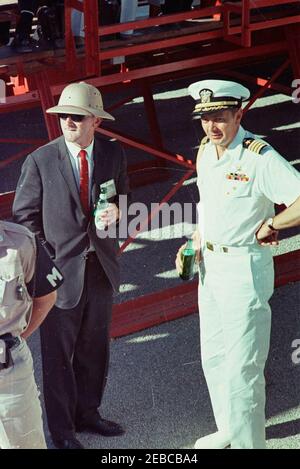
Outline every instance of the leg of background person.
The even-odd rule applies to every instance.
[[[161,6],[162,4],[161,0],[150,0],[149,3],[149,16],[152,17],[158,16],[158,15],[162,13],[162,11]]]
[[[20,12],[20,17],[16,27],[15,36],[11,44],[11,46],[16,52],[21,53],[26,53],[34,51],[34,46],[31,40],[32,25],[33,19],[37,9],[38,5],[38,0],[19,0],[18,4]]]
[[[80,38],[84,37],[84,17],[83,13],[78,10],[72,10],[72,15],[71,19],[72,23],[72,28],[73,36],[75,36],[75,38]],[[82,0],[78,1],[82,2]]]
[[[181,0],[175,0],[177,1],[171,0],[165,0],[164,7],[164,11],[166,14],[170,14],[175,13],[182,11],[181,8]]]
[[[13,366],[0,372],[0,419],[2,426],[0,430],[0,447],[3,449],[46,449],[46,445],[43,431],[42,412],[39,397],[39,393],[34,378],[32,357],[26,342],[22,341],[20,345],[11,351],[12,357],[14,362]]]
[[[16,28],[15,38],[16,42],[29,41],[32,28],[32,22],[38,6],[38,0],[19,0],[20,18]]]
[[[128,22],[133,21],[136,19],[138,0],[121,0],[121,8],[120,23]],[[127,30],[129,31],[124,31],[123,30],[122,35],[129,35],[133,33],[133,30]]]
[[[0,46],[8,44],[10,38],[9,34],[10,26],[11,25],[10,21],[0,22]]]

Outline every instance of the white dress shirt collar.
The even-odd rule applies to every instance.
[[[69,151],[71,156],[75,158],[77,157],[81,149],[76,145],[73,142],[69,142],[65,140],[66,145]],[[84,149],[87,153],[87,157],[89,161],[90,161],[92,157],[94,142],[94,138],[88,147],[84,148]]]

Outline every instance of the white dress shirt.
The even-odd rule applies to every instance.
[[[80,184],[80,162],[79,153],[81,149],[73,143],[65,140],[66,145],[68,149],[69,153],[74,175],[76,182],[78,190],[79,192]],[[89,199],[91,203],[91,198],[92,178],[94,165],[93,156],[94,138],[90,145],[84,149],[87,153],[87,157],[89,173]]]

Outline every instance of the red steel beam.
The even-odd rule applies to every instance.
[[[47,73],[41,70],[36,76],[36,81],[42,108],[46,124],[49,140],[52,140],[56,138],[61,134],[61,130],[59,124],[58,117],[55,115],[47,114],[46,109],[50,108],[56,104],[54,98],[52,94],[51,89],[48,78]]]
[[[239,44],[245,47],[251,47],[251,32],[256,31],[263,30],[286,25],[293,24],[300,22],[300,15],[294,15],[296,14],[275,19],[270,19],[264,18],[264,21],[258,21],[251,23],[251,18],[250,13],[253,8],[257,9],[268,6],[279,6],[288,3],[296,3],[296,1],[290,2],[283,1],[279,2],[265,1],[261,2],[259,1],[243,0],[243,2],[239,4],[234,4],[226,3],[224,6],[224,32],[227,40],[236,44]],[[230,24],[230,13],[241,14],[241,37],[231,36],[237,34],[233,27]]]
[[[6,167],[11,163],[20,159],[31,152],[35,150],[39,145],[35,145],[35,146],[30,147],[23,150],[10,157],[9,157],[3,161],[0,162],[0,170],[4,169]]]
[[[183,317],[198,312],[198,281],[194,280],[165,290],[159,291],[124,302],[113,306],[112,337],[118,337],[142,330],[165,322]],[[296,282],[300,280],[300,249],[274,257],[275,277],[275,288],[283,286],[287,284]]]
[[[196,312],[198,308],[197,301],[197,282],[185,282],[184,284],[168,289],[161,291],[157,291],[151,294],[137,297],[136,299],[114,305],[113,309],[111,335],[113,337],[119,337],[133,333],[155,325],[182,317]]]
[[[254,9],[267,7],[272,6],[280,6],[285,4],[296,3],[294,4],[299,3],[299,0],[250,0],[249,3],[249,9]],[[246,0],[242,0],[244,1]]]
[[[100,75],[99,45],[98,28],[98,0],[90,0],[88,1],[84,1],[84,12],[85,34],[85,56],[86,76]],[[109,9],[109,4],[105,6]]]
[[[299,52],[300,48],[300,27],[299,23],[294,25],[290,25],[289,27],[285,27],[285,32],[289,47],[288,48],[292,66],[293,74],[295,78],[300,78],[300,56]]]
[[[101,36],[104,36],[128,30],[129,29],[138,29],[152,27],[159,25],[171,24],[171,23],[183,21],[191,19],[198,19],[211,16],[218,13],[222,13],[223,6],[214,6],[216,7],[200,8],[196,8],[187,12],[165,15],[158,17],[143,20],[141,19],[129,22],[123,23],[118,23],[113,25],[101,26],[100,25],[98,34]]]
[[[66,58],[65,62],[67,71],[70,72],[74,71],[76,68],[76,52],[75,43],[72,30],[72,20],[71,22],[72,9],[74,4],[74,0],[65,0],[64,5],[64,10],[65,32],[65,54]],[[81,8],[83,8],[83,4],[77,1],[76,4],[80,4]],[[75,8],[79,10],[79,6]]]
[[[124,99],[117,102],[112,105],[107,107],[107,111],[110,112],[111,112],[116,109],[120,107],[125,104],[130,103],[134,99],[138,97],[138,95],[136,94],[129,96],[125,98]]]
[[[144,105],[148,121],[153,142],[154,142],[155,146],[162,149],[163,147],[163,141],[158,122],[156,110],[152,92],[151,87],[149,81],[146,79],[141,82],[142,95],[144,100]]]
[[[217,63],[236,61],[240,58],[247,58],[255,56],[267,56],[273,53],[284,53],[287,49],[287,45],[285,41],[253,47],[248,49],[238,49],[233,51],[229,51],[217,54],[211,54],[210,56],[198,57],[192,59],[182,60],[165,64],[146,67],[124,73],[116,73],[100,77],[93,78],[86,81],[97,87],[114,85],[147,77],[155,77],[170,73],[179,72]],[[39,97],[36,90],[25,94],[20,97],[15,96],[6,98],[6,103],[0,105],[0,113],[2,113],[31,107],[39,103]],[[60,94],[65,85],[53,85],[51,88],[52,95],[56,96]]]
[[[143,231],[144,228],[148,226],[149,221],[150,221],[158,214],[160,210],[162,205],[168,202],[173,196],[182,186],[186,179],[187,180],[194,172],[194,170],[190,170],[192,171],[187,171],[180,181],[178,181],[168,194],[165,195],[165,196],[157,207],[153,210],[151,212],[143,222],[141,222],[139,229],[135,231],[133,235],[128,238],[121,246],[119,252],[120,255],[125,250],[128,245],[132,243],[138,234]]]
[[[84,10],[83,2],[78,1],[79,0],[65,0],[65,6],[75,9],[81,12],[85,11]],[[86,0],[84,2],[85,4],[86,2]]]
[[[97,87],[105,86],[149,77],[153,77],[174,72],[180,71],[183,69],[187,70],[202,66],[211,65],[218,63],[226,63],[236,61],[243,57],[243,59],[258,56],[262,56],[264,57],[274,53],[284,53],[287,49],[287,45],[285,41],[281,41],[279,42],[257,46],[247,49],[242,49],[242,48],[220,53],[212,54],[208,56],[198,57],[190,59],[182,60],[165,64],[151,66],[129,71],[125,73],[117,73],[105,76],[97,77],[86,80],[89,83]],[[65,85],[56,85],[52,86],[52,95],[59,95],[61,92]]]
[[[287,17],[270,20],[266,20],[262,23],[255,23],[250,25],[249,28],[252,31],[257,31],[265,29],[268,29],[281,26],[286,26],[292,24],[294,24],[300,22],[300,15],[296,15],[288,17]]]
[[[165,150],[161,150],[149,144],[137,139],[115,131],[102,127],[97,129],[98,132],[111,138],[117,139],[119,141],[129,146],[133,147],[151,154],[157,157],[159,157],[180,165],[189,169],[195,170],[195,166],[191,160],[186,160],[182,155],[178,154],[174,154]]]
[[[248,103],[243,110],[243,113],[246,113],[247,111],[258,98],[262,96],[271,83],[277,79],[289,65],[290,64],[290,60],[288,59],[282,64],[274,74],[261,88],[251,99]]]
[[[46,143],[47,142],[43,139],[24,139],[0,138],[0,143],[11,143],[20,144],[41,145]]]
[[[166,39],[161,39],[156,41],[152,41],[148,43],[144,43],[135,45],[125,46],[107,50],[105,51],[101,50],[99,56],[100,60],[106,60],[114,57],[123,55],[128,56],[153,51],[158,51],[176,46],[183,45],[205,41],[215,39],[219,39],[223,37],[223,34],[221,30],[211,31],[203,33],[197,33],[184,36],[179,36],[174,38]]]
[[[279,83],[269,83],[269,80],[266,79],[261,77],[256,77],[248,75],[245,74],[237,71],[224,69],[222,73],[237,79],[258,85],[259,86],[263,86],[267,84],[268,84],[267,88],[269,89],[273,89],[283,94],[289,95],[290,96],[292,92],[292,91],[291,87],[286,86]]]

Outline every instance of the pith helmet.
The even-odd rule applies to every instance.
[[[58,105],[50,108],[45,111],[48,113],[90,115],[104,119],[115,120],[113,116],[104,111],[102,97],[100,91],[95,87],[85,82],[81,82],[75,83],[69,85],[64,88],[59,99]]]

